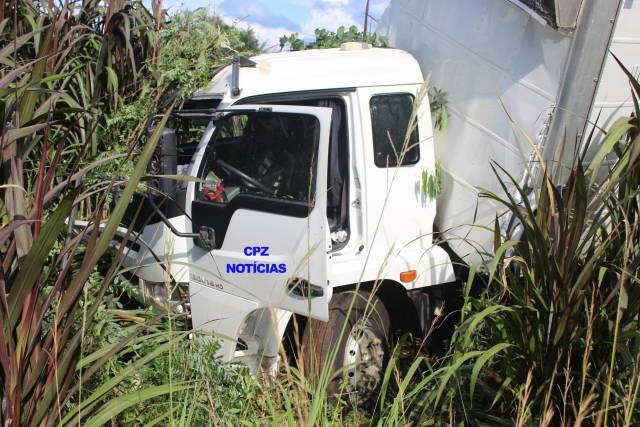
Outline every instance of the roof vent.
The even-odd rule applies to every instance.
[[[368,50],[367,49],[372,49],[372,45],[367,43],[359,42],[346,42],[341,45],[340,50],[343,51]]]

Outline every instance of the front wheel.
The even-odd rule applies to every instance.
[[[331,400],[336,401],[340,395],[346,395],[349,404],[355,407],[368,407],[376,403],[389,354],[389,338],[390,322],[388,312],[380,299],[366,291],[355,292],[351,291],[334,295],[329,306],[329,322],[313,320],[309,321],[305,330],[302,343],[302,355],[306,374],[317,380],[329,361],[334,360],[326,390]],[[348,307],[354,302],[350,313]]]

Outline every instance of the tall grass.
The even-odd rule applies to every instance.
[[[108,99],[120,90],[112,84],[114,80],[134,91],[148,44],[152,21],[144,9],[134,9],[115,3],[105,6],[89,3],[79,6],[72,2],[60,4],[22,1],[1,3],[0,9],[3,45],[0,51],[0,62],[3,66],[0,93],[2,148],[2,209],[4,226],[2,230],[2,264],[0,268],[0,360],[3,395],[0,416],[3,425],[52,425],[61,419],[75,388],[76,368],[81,353],[82,335],[78,333],[79,318],[90,324],[96,305],[80,310],[84,286],[95,265],[107,247],[124,211],[126,198],[116,206],[102,235],[95,226],[106,210],[106,191],[114,182],[104,182],[92,214],[92,225],[81,233],[89,239],[86,252],[79,253],[81,239],[66,236],[66,222],[77,204],[90,193],[82,184],[82,177],[94,166],[85,162],[86,157],[97,154],[99,129],[105,124],[103,116],[112,112]],[[143,174],[158,136],[149,140],[125,192],[130,194]],[[92,296],[99,301],[109,284],[106,279]],[[79,268],[72,268],[72,262],[78,256]]]
[[[179,33],[164,34],[165,16],[161,1],[152,1],[151,12],[140,3],[116,0],[107,2],[77,1],[50,2],[21,0],[0,3],[0,163],[0,216],[2,223],[0,230],[0,387],[2,391],[0,414],[1,425],[100,425],[138,402],[194,387],[193,383],[180,382],[139,388],[115,396],[111,392],[143,366],[170,350],[182,332],[155,336],[153,349],[101,383],[95,382],[115,358],[132,356],[132,349],[154,336],[156,319],[142,322],[137,316],[124,315],[132,324],[119,340],[86,353],[85,338],[103,307],[102,301],[117,273],[121,251],[92,287],[96,266],[108,247],[134,190],[142,178],[170,109],[180,97],[167,95],[176,87],[175,77],[167,75],[168,68],[183,68],[182,79],[191,77],[194,85],[203,85],[209,77],[204,71],[236,53],[235,48],[255,49],[253,36],[245,32],[228,32],[239,39],[230,43],[220,21],[207,21],[209,35],[217,34],[210,49],[190,56],[171,51],[176,66],[162,50],[166,37],[186,39],[187,28],[173,26]],[[155,112],[163,100],[166,113],[153,134],[145,142],[141,139],[147,116]],[[74,217],[84,215],[90,222],[74,236],[69,233]],[[126,181],[120,182],[117,174],[97,175],[95,170],[126,172]],[[120,200],[113,204],[111,193],[116,186],[122,187]],[[188,71],[195,61],[201,66],[199,75]]]

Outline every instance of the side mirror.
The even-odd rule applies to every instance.
[[[162,221],[171,231],[175,235],[179,237],[190,238],[195,239],[195,244],[200,247],[207,250],[213,250],[216,246],[216,238],[215,231],[213,228],[205,226],[200,226],[197,233],[182,232],[178,231],[175,227],[164,214],[160,208],[156,204],[151,196],[146,196],[149,204]]]
[[[162,133],[158,141],[156,149],[147,169],[148,175],[177,175],[177,138],[175,130],[170,128],[165,128]],[[177,194],[177,186],[178,182],[174,179],[162,178],[156,178],[149,181],[150,193],[154,196],[164,196],[174,201]],[[154,128],[150,128],[147,132],[153,132]]]

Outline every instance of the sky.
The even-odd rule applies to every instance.
[[[261,41],[265,42],[267,48],[277,45],[279,39],[283,34],[298,33],[300,37],[312,40],[315,28],[326,28],[334,31],[341,25],[347,26],[356,25],[362,29],[364,22],[364,13],[366,0],[165,0],[164,4],[170,13],[180,9],[195,9],[201,7],[206,7],[219,14],[228,22],[243,27],[249,26],[254,29]],[[370,15],[376,18],[381,16],[390,0],[370,0]]]

